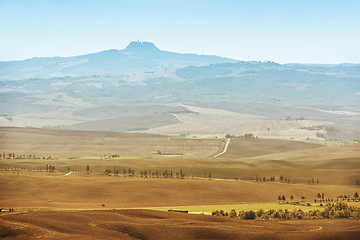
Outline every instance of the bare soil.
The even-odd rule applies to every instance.
[[[278,195],[285,195],[288,200],[292,194],[296,201],[300,201],[302,196],[312,203],[318,193],[324,193],[326,197],[335,199],[340,195],[348,195],[353,196],[356,191],[360,192],[360,187],[340,185],[314,185],[275,183],[270,182],[262,183],[253,181],[231,180],[202,180],[182,179],[159,179],[155,178],[147,179],[142,178],[122,177],[73,174],[68,175],[47,173],[14,174],[10,172],[0,172],[0,182],[5,183],[0,185],[0,207],[22,209],[75,209],[128,208],[180,206],[209,205],[277,202]]]
[[[358,219],[331,219],[284,221],[267,221],[243,220],[212,216],[169,212],[163,212],[148,210],[123,210],[113,211],[43,211],[4,215],[0,217],[0,236],[5,239],[79,239],[159,239],[281,239],[360,239],[360,223]]]

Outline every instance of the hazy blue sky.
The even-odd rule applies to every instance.
[[[159,49],[176,52],[218,55],[243,60],[273,61],[283,63],[295,62],[322,63],[360,62],[360,0],[258,0],[238,1],[186,0],[0,0],[0,60],[16,60],[39,56],[70,56],[110,49],[124,49],[130,41],[136,40],[153,42]]]

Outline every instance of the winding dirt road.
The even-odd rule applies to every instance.
[[[221,155],[225,153],[226,153],[228,146],[230,143],[230,138],[227,138],[225,146],[223,151],[219,153],[212,157],[215,158],[216,158]]]

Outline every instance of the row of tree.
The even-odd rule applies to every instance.
[[[175,178],[173,177],[180,178],[185,178],[185,174],[181,168],[180,171],[173,172],[171,169],[170,171],[166,169],[164,170],[153,170],[153,171],[149,169],[150,170],[141,170],[140,173],[140,177],[147,178]]]
[[[258,138],[256,135],[255,137],[253,133],[247,133],[242,137],[247,138]],[[228,133],[228,134],[225,135],[225,138],[236,138],[236,136],[234,135],[232,135]],[[240,135],[239,137],[241,137]]]
[[[48,172],[54,172],[55,170],[55,166],[46,164],[45,170]]]
[[[4,154],[0,154],[0,158],[3,159],[42,159],[34,154],[25,154],[15,155],[15,153],[2,153]],[[58,157],[46,156],[45,158],[45,156],[41,158],[45,160],[58,160]]]
[[[276,180],[275,176],[271,176],[270,178],[263,177],[259,177],[257,174],[255,178],[256,182],[275,182]],[[279,178],[280,183],[281,182],[290,183],[290,178],[285,177],[281,175]]]
[[[141,176],[139,177],[148,178],[175,178],[173,177],[180,178],[185,178],[185,174],[181,168],[180,171],[174,173],[171,169],[170,171],[166,169],[164,170],[140,170],[140,171],[139,175],[138,174],[135,169],[128,168],[130,169],[123,169],[122,174],[125,176],[130,177]],[[114,176],[119,176],[120,172],[114,165],[113,171],[110,169],[105,169],[104,173],[107,175],[114,174]],[[86,167],[86,171],[89,172],[90,168],[88,164]]]
[[[257,174],[255,178],[256,182],[275,182],[276,180],[275,176],[271,176],[270,178],[263,177],[259,177]],[[279,181],[283,183],[290,183],[290,178],[286,177],[285,178],[282,174],[279,178]],[[312,180],[307,180],[307,183],[310,184],[319,184],[319,180],[317,177],[316,180],[313,176]]]
[[[330,218],[348,218],[352,217],[356,218],[360,218],[360,208],[353,206],[349,206],[344,202],[338,202],[334,203],[329,203],[325,204],[324,210],[310,210],[309,212],[305,212],[300,209],[295,209],[291,211],[287,210],[288,209],[282,210],[283,209],[275,210],[266,210],[260,209],[257,211],[249,210],[251,211],[241,211],[237,212],[234,209],[229,212],[226,212],[222,210],[217,210],[212,212],[212,215],[221,216],[227,216],[232,218],[249,219],[260,219],[264,220],[273,219],[307,219]]]
[[[111,154],[109,155],[104,155],[100,156],[100,159],[105,160],[103,159],[107,159],[120,158],[120,154]]]

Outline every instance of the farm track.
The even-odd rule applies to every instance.
[[[230,138],[227,138],[226,143],[224,147],[224,150],[218,154],[217,154],[211,158],[216,158],[221,155],[225,153],[226,153],[227,150],[230,143]]]

